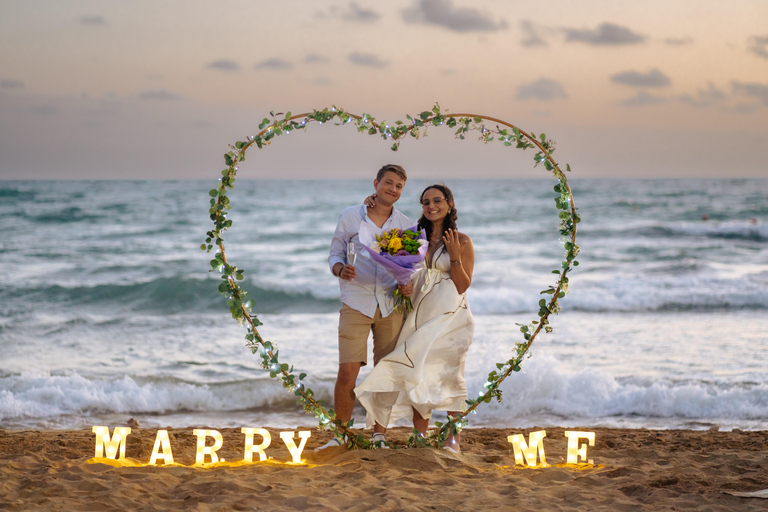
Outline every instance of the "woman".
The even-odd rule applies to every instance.
[[[419,221],[420,228],[426,230],[429,246],[424,267],[414,275],[412,301],[414,308],[407,316],[394,351],[381,359],[368,376],[354,391],[368,413],[367,421],[370,427],[375,422],[385,426],[402,417],[412,417],[414,426],[420,432],[425,433],[433,410],[447,410],[449,415],[457,415],[464,406],[467,397],[464,368],[467,351],[472,341],[474,322],[465,293],[471,283],[474,261],[473,243],[468,235],[458,232],[456,225],[457,213],[451,191],[445,185],[432,185],[424,190],[421,196],[423,214]],[[448,438],[448,448],[459,451],[459,439]]]

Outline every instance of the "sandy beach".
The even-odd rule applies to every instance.
[[[517,466],[507,436],[542,429],[465,429],[462,454],[428,448],[352,451],[340,447],[317,452],[311,451],[330,438],[329,433],[310,427],[296,429],[313,431],[303,453],[304,465],[290,465],[291,457],[280,438],[278,429],[270,429],[272,443],[265,452],[273,460],[242,465],[244,437],[239,429],[219,429],[225,442],[217,454],[227,461],[215,467],[193,467],[196,442],[192,429],[168,429],[175,462],[185,466],[147,467],[158,430],[134,428],[126,445],[126,460],[139,466],[118,466],[94,462],[95,434],[86,430],[0,430],[0,508],[6,510],[307,510],[454,510],[766,510],[768,500],[729,495],[734,491],[756,491],[768,488],[768,431],[707,431],[581,428],[596,433],[596,444],[587,451],[595,465],[578,467],[564,465],[567,448],[563,428],[546,428],[545,448],[548,467],[528,468]],[[408,428],[390,429],[389,440],[396,445],[405,444]]]

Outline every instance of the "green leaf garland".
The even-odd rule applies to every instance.
[[[501,383],[514,372],[519,372],[524,357],[541,331],[552,332],[548,317],[561,311],[560,300],[568,293],[569,281],[567,275],[579,263],[575,259],[580,250],[576,242],[577,226],[580,220],[568,181],[553,157],[555,143],[543,134],[528,133],[505,121],[484,115],[444,112],[437,103],[433,108],[392,124],[377,121],[369,114],[355,115],[335,106],[296,115],[270,112],[271,118],[262,119],[257,134],[236,142],[224,156],[226,168],[222,170],[218,186],[208,192],[211,198],[209,212],[213,225],[200,249],[210,252],[216,246],[215,256],[210,261],[211,271],[221,272],[222,281],[217,290],[226,297],[232,317],[247,328],[246,338],[248,347],[261,358],[263,368],[269,371],[272,378],[280,379],[287,390],[293,393],[304,410],[315,415],[321,428],[329,428],[337,438],[345,439],[349,448],[375,448],[367,437],[352,428],[354,420],[344,423],[337,419],[334,411],[315,398],[313,392],[305,383],[306,373],[295,374],[292,366],[279,361],[279,352],[274,343],[263,339],[257,329],[262,324],[253,310],[256,304],[236,282],[244,279],[244,271],[230,264],[225,255],[224,234],[233,225],[226,212],[232,208],[227,192],[233,188],[239,165],[250,147],[262,149],[277,137],[295,130],[304,130],[313,122],[321,124],[336,120],[336,125],[354,125],[360,134],[377,135],[391,143],[391,149],[396,152],[407,134],[418,140],[430,126],[454,128],[456,138],[462,140],[471,131],[478,133],[478,139],[486,143],[496,140],[506,146],[524,150],[535,149],[534,166],[543,165],[559,183],[554,186],[557,215],[560,220],[559,232],[564,241],[565,255],[558,268],[551,272],[558,275],[556,283],[540,293],[550,297],[538,301],[538,318],[525,325],[519,324],[523,340],[515,343],[510,359],[496,364],[496,370],[492,371],[477,398],[467,400],[467,409],[456,417],[448,417],[446,423],[436,423],[437,430],[422,436],[416,430],[409,440],[411,446],[441,446],[450,435],[457,435],[467,423],[466,417],[484,403],[502,399]]]

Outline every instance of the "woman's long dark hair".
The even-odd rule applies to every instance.
[[[447,186],[440,184],[435,184],[425,188],[420,197],[420,204],[423,200],[424,194],[431,189],[436,189],[442,192],[445,199],[448,203],[450,207],[449,211],[443,222],[443,230],[446,231],[449,229],[457,230],[456,223],[458,217],[453,195],[451,191]],[[433,231],[433,227],[432,222],[426,219],[423,213],[421,217],[418,221],[418,226],[426,231],[427,241],[431,240],[431,236]]]

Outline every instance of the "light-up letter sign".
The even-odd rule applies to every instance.
[[[199,465],[204,463],[206,454],[211,457],[211,463],[215,463],[219,461],[219,458],[216,452],[223,446],[223,439],[219,431],[213,430],[194,429],[193,433],[197,438],[197,443],[196,460],[195,464]],[[214,440],[214,446],[206,446],[206,438],[211,436]]]
[[[126,441],[127,436],[131,433],[131,428],[125,427],[115,427],[112,438],[110,439],[108,427],[102,426],[92,426],[92,432],[96,434],[95,453],[95,457],[99,458],[103,458],[105,449],[106,449],[106,458],[115,459],[119,449],[119,459],[125,459]]]
[[[280,436],[291,454],[293,459],[293,463],[297,464],[301,462],[301,454],[305,446],[307,440],[311,435],[311,431],[300,431],[298,436],[301,440],[298,449],[293,441],[294,434],[293,430],[288,432],[281,432]]]
[[[515,459],[516,464],[524,465],[523,457],[525,457],[525,462],[530,467],[537,467],[537,453],[542,466],[547,466],[544,448],[542,440],[546,435],[546,431],[537,431],[529,433],[529,441],[527,444],[522,434],[508,436],[508,442],[513,444]]]
[[[565,435],[568,439],[567,456],[567,464],[577,464],[580,457],[584,461],[585,461],[589,464],[594,464],[593,460],[587,460],[587,444],[584,443],[579,446],[579,439],[587,439],[590,447],[595,445],[595,432],[569,431],[565,431]]]
[[[253,462],[253,453],[258,453],[260,462],[267,459],[265,449],[271,444],[271,435],[266,429],[260,428],[242,428],[241,431],[245,436],[244,462]],[[256,446],[253,443],[254,434],[262,435],[262,443]]]
[[[158,430],[157,433],[156,438],[150,460],[148,465],[157,465],[157,460],[162,459],[164,464],[174,464],[174,461],[169,438],[167,430]]]

